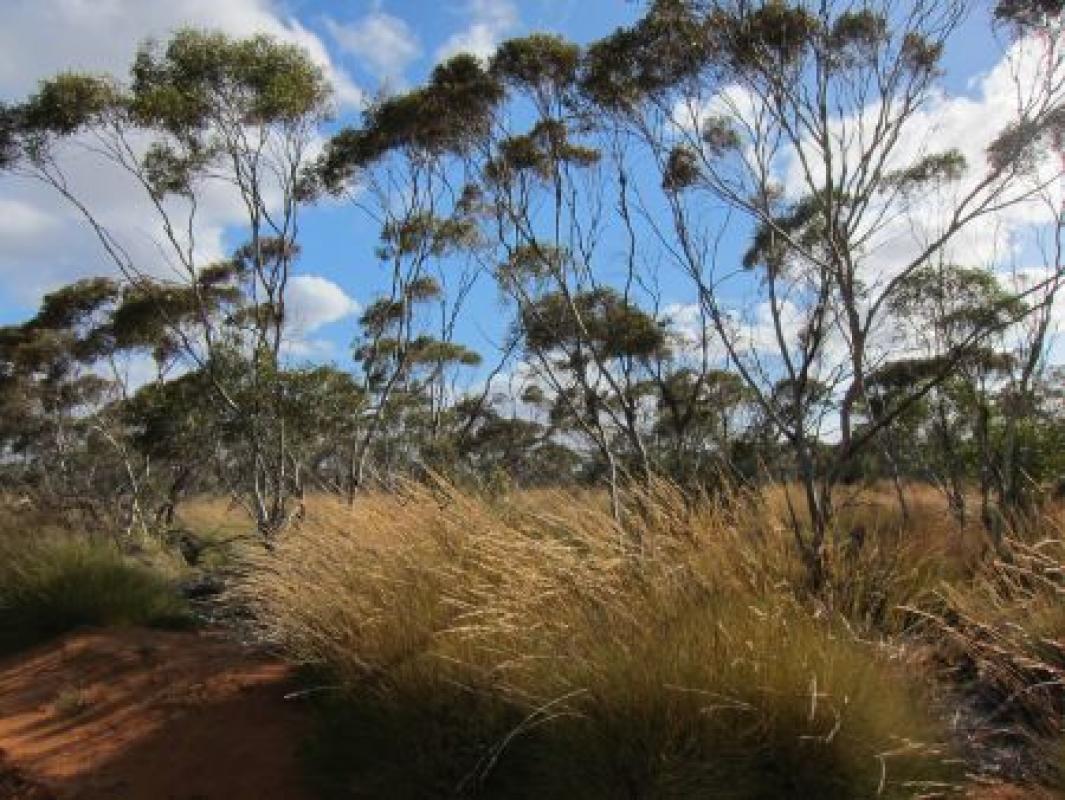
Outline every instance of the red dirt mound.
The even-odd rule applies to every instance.
[[[24,800],[300,800],[307,798],[296,756],[304,722],[299,710],[283,699],[292,678],[288,667],[212,635],[138,630],[82,632],[0,662],[0,797]]]

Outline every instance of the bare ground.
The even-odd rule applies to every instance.
[[[282,698],[290,688],[291,672],[286,665],[253,653],[216,635],[138,630],[80,632],[0,662],[0,798],[16,800],[246,800],[302,800],[307,797],[296,753],[305,723],[299,709]]]

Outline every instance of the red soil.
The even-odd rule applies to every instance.
[[[80,632],[0,662],[0,799],[23,800],[301,800],[308,798],[296,756],[304,722],[298,709],[283,699],[292,677],[287,667],[212,635],[139,630]]]

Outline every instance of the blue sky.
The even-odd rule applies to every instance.
[[[25,95],[43,77],[67,67],[123,73],[138,42],[149,36],[162,38],[181,25],[216,27],[238,36],[262,30],[307,46],[337,84],[340,109],[337,125],[357,121],[358,100],[382,89],[401,90],[422,81],[439,57],[466,48],[484,56],[499,40],[541,30],[559,33],[580,43],[593,40],[638,17],[642,4],[628,0],[220,0],[5,0],[5,27],[0,32],[0,96],[11,101]],[[32,313],[42,293],[75,278],[110,270],[92,239],[68,212],[35,188],[1,180],[0,185],[0,321],[17,321]],[[309,303],[320,303],[310,337],[316,342],[315,357],[344,363],[355,329],[354,304],[366,305],[383,286],[383,274],[373,255],[378,232],[367,219],[347,204],[325,203],[306,211],[302,222],[304,255],[297,271],[310,278],[302,287]],[[946,56],[945,96],[936,107],[945,117],[976,121],[997,102],[985,79],[1002,58],[1002,47],[991,34],[984,4],[977,2]],[[95,194],[109,221],[135,241],[146,238],[146,222],[128,192],[90,164],[77,165],[88,191]],[[483,278],[459,334],[477,349],[499,338],[505,320],[495,288]],[[222,250],[240,240],[231,215],[220,207],[202,237]],[[665,269],[661,276],[664,302],[682,304],[692,301],[689,285]],[[743,243],[740,229],[728,245],[736,252]]]

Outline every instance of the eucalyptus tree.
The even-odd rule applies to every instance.
[[[19,154],[17,131],[18,125],[18,120],[16,111],[5,104],[0,103],[0,171],[11,169],[17,161]]]
[[[649,298],[639,274],[638,249],[629,202],[629,182],[618,143],[587,108],[580,93],[581,48],[556,36],[537,34],[503,43],[490,62],[490,71],[504,87],[508,102],[493,140],[487,145],[479,180],[498,251],[497,282],[516,307],[529,370],[553,393],[557,413],[569,418],[594,446],[605,464],[616,516],[619,512],[618,487],[622,475],[645,479],[654,469],[647,443],[653,428],[648,422],[648,388],[652,362],[661,361],[669,348],[664,321],[642,306]]]
[[[329,112],[330,90],[321,71],[302,49],[261,36],[236,41],[222,34],[189,29],[177,32],[163,47],[149,41],[137,52],[128,81],[67,71],[42,82],[39,91],[15,109],[16,174],[43,183],[64,197],[80,214],[121,276],[153,307],[182,361],[206,375],[215,413],[237,422],[246,440],[247,461],[232,474],[232,484],[268,540],[287,519],[291,468],[284,430],[274,424],[282,389],[277,378],[285,334],[286,294],[291,268],[298,254],[298,211],[311,186],[304,176],[320,125]],[[78,185],[70,171],[71,155],[91,159],[128,177],[159,226],[152,253],[142,254],[112,228],[88,199],[88,186]],[[207,196],[220,190],[234,198],[242,212],[243,244],[226,263],[216,264],[198,226]],[[211,312],[210,285],[215,277],[237,277],[242,294],[239,313],[223,320]],[[168,297],[178,292],[190,313],[174,317]]]
[[[471,255],[478,250],[480,230],[475,220],[476,198],[466,191],[460,167],[487,132],[501,90],[473,56],[459,55],[437,66],[424,86],[399,95],[377,98],[365,111],[359,125],[340,130],[330,141],[314,172],[319,185],[335,195],[348,196],[356,209],[379,225],[378,259],[387,271],[390,290],[363,313],[355,358],[362,363],[363,389],[371,403],[351,447],[347,490],[351,501],[362,483],[376,439],[383,435],[389,414],[411,406],[415,394],[429,401],[429,436],[439,435],[444,406],[449,402],[449,380],[457,366],[472,366],[479,357],[454,342],[458,315],[481,270]],[[421,374],[417,392],[411,383]]]
[[[455,476],[459,479],[472,479],[481,488],[496,489],[512,486],[554,486],[571,484],[586,479],[589,474],[587,459],[558,436],[561,427],[558,420],[542,421],[527,413],[519,413],[514,405],[508,414],[497,397],[495,403],[484,403],[474,396],[457,403],[453,410],[459,421],[460,433],[455,439],[454,450],[462,469]],[[531,390],[523,392],[522,404],[534,404],[546,399],[533,384]]]
[[[145,507],[149,471],[132,446],[120,409],[128,390],[120,363],[124,353],[147,346],[142,332],[127,324],[119,314],[129,299],[118,283],[105,277],[78,281],[44,296],[38,313],[24,324],[7,326],[0,330],[0,402],[5,410],[1,436],[6,477],[12,488],[62,512],[74,508],[89,512],[94,519],[116,521],[119,516],[127,531],[146,524]]]
[[[372,402],[371,413],[355,436],[357,443],[351,461],[348,485],[349,501],[357,487],[363,485],[369,459],[374,452],[389,454],[385,460],[408,468],[426,462],[438,462],[447,445],[450,406],[458,400],[457,388],[451,378],[459,369],[478,366],[482,360],[478,353],[454,341],[447,320],[440,338],[418,330],[419,312],[439,302],[443,290],[432,277],[409,275],[401,281],[399,299],[381,298],[370,305],[360,317],[361,333],[356,342],[355,356],[361,366],[364,390]],[[406,452],[401,458],[398,449]]]
[[[706,485],[737,480],[746,481],[756,476],[740,457],[744,447],[750,445],[755,415],[750,394],[742,380],[735,372],[719,369],[703,371],[683,366],[674,368],[668,360],[654,366],[650,389],[656,405],[654,427],[660,453],[655,459],[658,468],[680,485]]]
[[[631,241],[620,263],[626,277],[615,285],[603,276],[615,267],[615,254],[604,255],[601,241],[610,223],[603,218],[616,185],[600,167],[601,153],[590,139],[596,122],[581,111],[578,83],[580,48],[555,36],[539,34],[503,43],[486,65],[463,55],[437,67],[424,86],[379,102],[369,110],[361,127],[341,132],[330,144],[320,172],[327,184],[356,185],[377,195],[379,186],[401,186],[400,200],[410,203],[399,222],[420,222],[427,231],[446,221],[461,221],[467,233],[462,244],[477,265],[490,272],[516,314],[511,343],[524,336],[526,364],[564,405],[579,394],[568,413],[609,464],[615,490],[620,470],[618,446],[633,456],[628,466],[643,476],[650,472],[639,392],[643,352],[624,357],[601,346],[602,333],[591,330],[598,323],[583,317],[604,310],[593,298],[608,300],[613,321],[636,325],[647,316],[639,307],[635,243]],[[560,334],[549,342],[525,335],[547,313]],[[395,208],[396,203],[376,203],[379,208]],[[402,291],[393,294],[392,302],[402,301]],[[598,397],[588,414],[588,398]]]
[[[100,319],[118,299],[119,289],[112,280],[88,280],[46,296],[37,315],[24,324],[0,328],[0,401],[3,407],[3,424],[0,433],[7,476],[18,491],[36,494],[62,508],[73,501],[84,505],[86,490],[98,477],[96,470],[105,459],[85,463],[85,443],[91,432],[94,414],[116,396],[114,382],[90,369],[107,347],[98,329]]]
[[[903,393],[877,423],[856,430],[856,409],[867,402],[866,376],[886,357],[882,336],[891,324],[890,305],[908,276],[937,261],[956,244],[962,233],[1008,207],[1027,202],[1061,178],[1060,164],[1042,157],[1060,131],[1065,72],[1058,54],[1061,44],[1060,4],[1002,3],[997,10],[1029,48],[1041,48],[1044,69],[1032,83],[1018,80],[1013,121],[994,137],[980,163],[968,163],[958,150],[936,150],[921,117],[938,92],[944,53],[969,8],[962,2],[809,3],[778,0],[656,0],[641,21],[590,46],[580,80],[588,99],[639,137],[659,172],[668,219],[655,225],[675,262],[692,278],[700,302],[735,367],[793,451],[812,525],[808,534],[795,533],[814,580],[820,580],[834,483],[892,420],[955,370],[960,350],[942,363],[942,369]],[[723,300],[722,285],[736,267],[720,261],[714,243],[722,226],[748,225],[754,239],[743,265],[758,278],[755,302],[763,329],[751,336]],[[825,437],[839,439],[831,459],[816,456]],[[959,345],[966,348],[995,332],[984,328]],[[825,401],[834,407],[835,423],[824,428]],[[791,393],[787,399],[771,390],[782,378]],[[817,385],[831,388],[817,403]],[[786,399],[791,414],[784,414],[777,401]],[[1033,25],[1040,26],[1040,37],[1027,36]],[[1008,47],[1006,57],[1018,57],[1019,48]],[[913,226],[925,228],[909,241]]]
[[[19,490],[36,494],[51,507],[64,508],[73,500],[102,519],[109,517],[108,506],[122,506],[125,529],[147,528],[153,523],[151,511],[168,492],[161,486],[172,473],[171,497],[188,481],[190,471],[205,464],[220,441],[224,421],[213,412],[210,383],[199,369],[176,381],[169,377],[179,347],[164,319],[176,324],[193,324],[204,310],[215,320],[229,317],[238,310],[242,294],[223,270],[201,273],[198,303],[192,289],[155,284],[125,285],[111,278],[88,278],[46,294],[36,315],[23,324],[3,327],[0,348],[0,392],[6,412],[2,438],[8,477],[16,480]],[[155,377],[142,392],[129,381],[129,366],[148,357],[155,362]],[[181,430],[181,443],[160,433]],[[150,429],[150,442],[141,433]],[[18,464],[22,475],[12,474]]]
[[[652,468],[645,441],[648,427],[646,403],[654,361],[667,357],[669,336],[663,323],[629,302],[615,290],[605,287],[569,294],[561,290],[548,292],[521,305],[520,330],[529,356],[544,367],[537,373],[547,378],[559,404],[559,410],[573,417],[582,429],[593,432],[593,441],[608,461],[618,453],[628,456],[628,473],[647,476]],[[612,439],[622,437],[625,446],[619,448]]]
[[[1047,416],[1047,371],[1057,332],[1058,306],[1062,286],[1065,281],[1065,217],[1062,211],[1065,200],[1060,186],[1054,191],[1046,192],[1042,199],[1055,219],[1053,224],[1042,227],[1037,236],[1043,263],[1032,269],[1015,271],[1009,278],[1019,290],[1027,292],[1026,302],[1032,310],[1010,332],[1010,350],[1012,357],[1006,387],[1002,390],[1001,405],[1004,428],[1002,435],[999,491],[1001,508],[1009,515],[1030,511],[1041,489],[1040,479],[1046,476],[1038,463],[1046,460],[1033,456],[1043,450],[1035,432],[1041,426],[1033,425],[1038,418]],[[1034,284],[1035,290],[1029,293],[1027,288]]]
[[[993,428],[997,412],[995,400],[1016,360],[1009,345],[1007,331],[1014,321],[1025,316],[1026,308],[995,276],[984,270],[940,264],[924,266],[900,281],[890,308],[897,325],[896,344],[903,357],[886,363],[871,374],[871,385],[876,394],[872,408],[880,414],[913,388],[950,367],[950,376],[934,385],[924,398],[930,447],[924,448],[924,466],[933,482],[941,486],[961,527],[965,526],[967,515],[967,491],[974,478],[980,491],[982,522],[992,529],[991,492],[1001,481],[998,460],[999,448]]]

